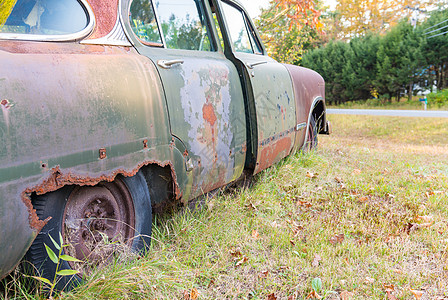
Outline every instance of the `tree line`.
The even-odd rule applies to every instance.
[[[447,26],[448,22],[439,24],[448,19],[448,10],[433,11],[430,16],[425,22],[413,27],[408,20],[404,19],[385,33],[367,33],[362,36],[355,37],[348,41],[330,41],[323,46],[306,51],[298,64],[315,70],[323,76],[326,82],[326,99],[331,104],[338,104],[348,101],[365,100],[371,98],[378,98],[390,101],[394,99],[398,100],[403,97],[411,97],[421,91],[435,89],[440,90],[448,87],[448,34],[440,34],[448,30],[440,27]]]

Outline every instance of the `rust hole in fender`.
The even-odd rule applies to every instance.
[[[173,164],[169,161],[160,162],[162,161],[149,160],[139,164],[133,170],[118,169],[108,173],[93,177],[91,177],[68,170],[62,170],[57,166],[51,169],[49,176],[40,183],[34,186],[26,188],[21,194],[22,201],[28,209],[29,217],[29,223],[31,228],[39,232],[51,218],[40,220],[37,215],[31,201],[31,196],[34,192],[37,195],[41,195],[55,191],[67,185],[86,186],[94,186],[101,182],[113,182],[119,174],[125,177],[133,177],[142,167],[152,165],[157,165],[163,168],[169,166],[171,171],[171,175],[173,180],[173,186],[175,199],[179,199],[182,197]]]
[[[105,148],[101,148],[100,150],[99,148],[99,158],[101,159],[105,159],[107,157],[106,150]]]

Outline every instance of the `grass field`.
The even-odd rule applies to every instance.
[[[75,291],[58,295],[64,299],[303,299],[307,297],[334,299],[448,299],[448,119],[437,119],[329,115],[334,131],[332,136],[320,136],[318,151],[307,154],[297,154],[258,175],[251,188],[231,190],[209,200],[203,209],[179,212],[154,223],[152,248],[146,257],[128,261],[118,258],[116,263],[99,270],[82,286]],[[11,299],[15,297],[39,299],[42,287],[26,289],[20,274],[16,273],[13,278],[2,282],[8,286],[0,297]],[[323,288],[312,294],[312,282],[316,277],[321,280]]]

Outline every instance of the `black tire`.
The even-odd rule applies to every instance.
[[[85,250],[86,241],[95,239],[94,234],[105,235],[97,230],[99,222],[106,228],[104,232],[113,231],[115,240],[117,231],[120,236],[126,236],[124,241],[133,251],[142,254],[149,248],[152,228],[152,216],[151,201],[146,180],[140,170],[135,176],[129,177],[118,176],[112,183],[103,182],[93,187],[86,187],[66,186],[56,191],[32,198],[39,219],[51,218],[38,235],[25,256],[24,266],[29,269],[29,262],[33,267],[34,273],[53,282],[56,266],[49,258],[44,245],[49,246],[57,255],[58,251],[50,239],[49,234],[55,241],[59,242],[59,233],[63,234],[64,244],[70,243],[68,230],[73,230],[72,241],[75,235],[78,240],[78,248]],[[81,269],[81,273],[76,275],[58,277],[57,290],[69,290],[79,285],[85,276],[82,264],[75,265],[62,260],[59,269]],[[75,218],[80,222],[74,223],[70,218],[68,210],[72,207],[80,207],[84,205],[79,210],[82,215],[88,213],[88,218]],[[82,260],[76,246],[65,247],[63,252]],[[130,216],[133,225],[125,224],[121,220],[121,216]],[[90,211],[107,213],[107,216],[91,217]],[[80,236],[87,230],[91,235],[86,238]],[[125,202],[127,203],[117,205],[107,201]],[[112,197],[103,201],[102,197]],[[66,224],[70,222],[76,226]],[[110,217],[111,214],[119,217]],[[84,250],[81,254],[85,255]],[[126,201],[121,198],[125,197]]]
[[[311,115],[306,136],[304,148],[304,151],[307,152],[317,148],[318,142],[318,133],[316,121],[314,115]]]

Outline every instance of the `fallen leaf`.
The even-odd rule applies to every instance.
[[[310,202],[306,201],[297,200],[296,205],[299,206],[303,206],[307,208],[308,208],[312,207],[312,204]]]
[[[395,288],[396,287],[392,284],[383,284],[383,288],[385,291],[387,295],[387,299],[390,300],[397,300],[397,298],[392,294]]]
[[[287,270],[291,269],[287,266],[280,266],[279,269],[280,272],[282,272],[286,270]]]
[[[316,254],[315,255],[313,261],[311,265],[314,267],[318,267],[319,264],[322,259],[320,255]]]
[[[362,173],[363,172],[359,169],[354,169],[353,172],[353,174],[358,175]]]
[[[363,203],[367,201],[368,201],[368,197],[364,196],[363,196],[359,198],[358,197],[358,201]]]
[[[286,221],[292,226],[292,230],[295,235],[297,235],[299,231],[303,230],[304,228],[303,226],[294,221]]]
[[[323,297],[319,295],[316,291],[312,290],[307,296],[306,299],[320,299]]]
[[[247,262],[248,261],[248,257],[247,256],[243,256],[235,265],[237,267],[238,267]]]
[[[412,232],[423,228],[427,228],[433,225],[433,222],[429,222],[431,223],[420,223],[422,224],[414,223],[409,223],[409,232]]]
[[[432,215],[426,215],[422,216],[417,216],[417,220],[418,219],[422,221],[427,223],[431,223],[434,222],[434,219]]]
[[[211,279],[208,285],[208,289],[209,288],[214,285],[215,281],[214,283],[214,279]]]
[[[294,246],[295,246],[295,242],[292,240],[290,240],[291,245]]]
[[[240,250],[236,249],[232,249],[229,253],[234,257],[240,257],[242,256],[242,252],[241,254]]]
[[[424,292],[423,291],[410,289],[411,293],[413,294],[416,299],[416,300],[420,300]]]
[[[320,174],[316,173],[313,173],[309,171],[307,171],[306,175],[307,177],[312,179],[313,178],[318,178],[316,177]]]
[[[352,298],[354,294],[351,292],[349,292],[345,290],[346,291],[341,292],[340,295],[341,300],[348,300]]]
[[[341,177],[337,176],[334,178],[337,183],[343,183],[343,179]]]
[[[261,237],[260,236],[257,230],[253,230],[252,233],[252,237],[253,239],[257,239]]]
[[[196,300],[198,298],[199,294],[198,290],[195,288],[193,288],[190,293],[190,300]]]
[[[397,300],[397,298],[393,295],[391,291],[386,291],[387,297],[388,300]]]
[[[342,243],[345,237],[344,234],[335,234],[334,236],[330,238],[329,242],[334,245],[338,243]]]
[[[402,270],[394,268],[393,270],[392,268],[393,272],[394,272],[398,274],[402,274],[403,273]]]
[[[276,221],[273,221],[270,225],[272,226],[270,227],[277,228],[278,226],[278,225]]]
[[[247,203],[245,206],[250,209],[256,210],[256,206],[250,201],[248,205]]]
[[[270,293],[267,297],[267,300],[276,300],[277,298],[273,292],[271,295]]]
[[[295,187],[291,184],[289,182],[287,185],[286,183],[283,187],[283,190],[288,191],[289,191]]]
[[[262,271],[260,275],[259,276],[259,277],[264,278],[266,278],[269,272],[268,270],[264,270],[266,271]]]

